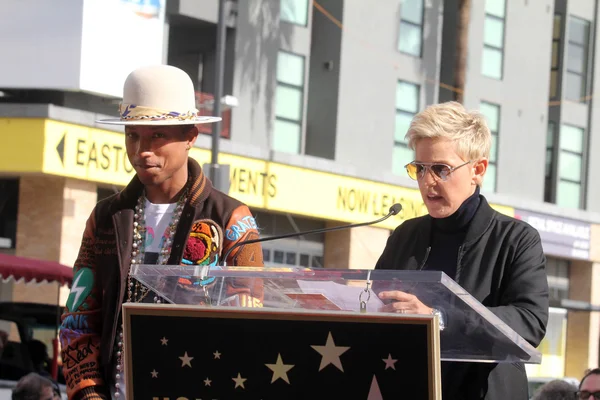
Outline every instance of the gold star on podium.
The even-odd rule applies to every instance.
[[[331,332],[329,332],[326,344],[323,346],[318,346],[316,345],[310,346],[315,350],[322,355],[322,358],[319,370],[320,371],[328,365],[332,364],[338,368],[339,370],[343,372],[343,368],[341,363],[340,356],[351,348],[349,347],[339,346],[335,346],[335,344]]]
[[[186,366],[186,365],[190,367],[190,368],[192,367],[191,362],[194,358],[195,357],[189,357],[186,351],[184,355],[185,356],[179,357],[181,359],[182,363],[182,367]]]
[[[275,364],[264,364],[273,371],[273,375],[271,383],[274,383],[277,379],[281,379],[289,384],[290,382],[288,377],[287,372],[295,366],[293,365],[287,365],[283,363],[282,359],[280,354],[278,353],[277,360]]]
[[[392,358],[391,354],[388,354],[388,358],[386,359],[382,359],[382,361],[386,364],[385,366],[385,370],[388,370],[386,369],[391,368],[395,370],[395,363],[399,360],[395,359],[392,359]]]
[[[231,379],[235,382],[235,386],[234,389],[240,387],[243,389],[245,389],[244,383],[247,379],[246,378],[242,378],[240,373],[238,373],[237,378],[233,378]]]
[[[375,375],[374,374],[370,388],[370,391],[369,391],[367,400],[383,400],[382,394],[378,384],[378,382]]]

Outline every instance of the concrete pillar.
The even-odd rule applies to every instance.
[[[67,178],[45,175],[43,176],[22,176],[19,185],[19,199],[16,246],[16,255],[26,257],[58,262],[69,266],[73,265],[77,255],[86,221],[96,203],[97,197],[97,184]],[[13,287],[12,301],[36,302],[56,304],[58,295],[62,305],[68,296],[68,288],[62,288],[60,296],[55,285],[43,285],[39,286],[16,284]]]
[[[390,231],[385,229],[369,226],[331,232],[325,234],[325,250],[324,259],[325,267],[330,268],[343,269],[347,268],[352,269],[373,269],[386,244]],[[328,223],[328,227],[335,225],[331,223]]]
[[[595,367],[599,365],[600,316],[598,312],[592,313],[580,311],[570,311],[567,318],[567,339],[565,375],[578,378],[582,377],[586,369]],[[571,263],[570,271],[569,294],[570,299],[588,302],[595,304],[600,304],[600,263],[593,263],[581,261]]]

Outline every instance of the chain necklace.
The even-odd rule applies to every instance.
[[[127,278],[127,298],[126,302],[140,302],[145,299],[151,290],[132,277],[131,274],[133,267],[144,263],[146,235],[145,216],[145,204],[146,198],[144,193],[138,199],[135,209],[133,227],[133,240],[130,266]],[[169,259],[171,252],[173,240],[184,206],[187,200],[187,194],[188,190],[186,189],[179,199],[174,210],[171,221],[166,230],[159,254],[157,265],[166,265]],[[117,361],[115,377],[114,394],[114,398],[120,398],[123,389],[122,384],[123,372],[124,368],[123,361],[124,346],[123,339],[123,325],[122,322],[117,334],[116,357]],[[160,297],[154,296],[154,303],[161,303]]]

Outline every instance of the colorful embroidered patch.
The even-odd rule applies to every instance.
[[[222,244],[222,232],[220,227],[211,220],[202,220],[194,222],[183,255],[182,263],[185,265],[208,265],[213,266],[217,265]]]
[[[74,276],[72,287],[66,303],[66,307],[68,311],[72,312],[78,309],[84,302],[92,290],[94,281],[94,275],[91,269],[87,268],[80,268]]]

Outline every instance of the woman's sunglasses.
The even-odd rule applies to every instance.
[[[430,171],[436,177],[443,181],[446,181],[452,172],[472,162],[468,161],[462,164],[455,167],[452,167],[446,164],[438,163],[422,163],[413,161],[405,166],[409,177],[414,180],[418,180],[423,178],[427,172]]]

